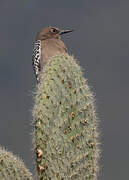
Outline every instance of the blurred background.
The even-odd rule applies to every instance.
[[[7,148],[15,154],[20,156],[25,162],[28,168],[33,169],[32,154],[32,142],[31,138],[32,126],[31,128],[32,117],[31,113],[33,106],[33,92],[35,89],[36,83],[32,68],[32,52],[36,34],[40,29],[48,25],[56,26],[63,29],[74,28],[75,32],[63,36],[63,39],[66,44],[70,54],[73,54],[80,61],[80,65],[85,69],[85,76],[88,80],[93,92],[96,94],[97,110],[99,115],[102,146],[101,170],[99,180],[125,180],[129,179],[129,92],[129,0],[82,0],[77,1],[73,0],[69,1],[54,0],[54,1],[49,0],[45,1],[41,0],[1,0],[0,3],[0,144]]]

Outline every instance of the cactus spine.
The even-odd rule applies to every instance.
[[[43,180],[76,180],[97,180],[99,150],[98,145],[98,140],[97,127],[96,116],[94,102],[94,97],[87,84],[87,82],[83,76],[81,69],[75,61],[74,58],[68,55],[59,55],[51,58],[49,62],[45,67],[44,71],[41,75],[41,81],[37,88],[35,100],[35,105],[33,111],[34,121],[34,141],[36,154],[38,177],[38,179]]]
[[[12,153],[7,151],[3,148],[0,148],[0,180],[32,180],[32,176],[31,174],[26,168],[24,164],[19,158],[15,157]]]

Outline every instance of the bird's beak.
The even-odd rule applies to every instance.
[[[61,30],[59,34],[60,35],[71,32],[75,31],[73,30]]]

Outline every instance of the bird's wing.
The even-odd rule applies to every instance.
[[[32,64],[34,72],[34,73],[36,77],[37,82],[39,82],[39,74],[41,70],[41,63],[40,65],[41,59],[41,41],[39,40],[37,40],[34,45],[33,53],[32,58]]]

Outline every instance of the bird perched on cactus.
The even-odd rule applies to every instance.
[[[37,82],[38,83],[40,79],[39,78],[40,70],[41,72],[44,66],[48,61],[50,57],[57,55],[66,53],[67,51],[65,44],[64,44],[62,40],[61,42],[60,35],[74,31],[72,30],[61,30],[57,28],[49,26],[44,28],[37,34],[36,41],[34,47],[32,59],[32,63],[33,67]]]
[[[33,135],[34,149],[36,154],[37,170],[37,179],[42,180],[80,180],[97,180],[98,171],[99,169],[98,165],[99,153],[98,138],[97,125],[97,121],[93,95],[87,83],[87,81],[84,77],[80,67],[72,56],[68,55],[66,47],[60,38],[60,35],[66,33],[74,31],[72,30],[62,30],[52,27],[46,27],[37,34],[33,57],[33,66],[36,77],[38,83],[35,99],[35,103],[33,111],[34,123],[34,131]]]

